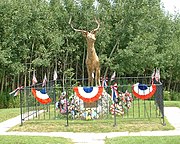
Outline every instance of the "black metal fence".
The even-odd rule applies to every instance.
[[[160,83],[156,83],[156,91],[154,95],[150,98],[146,100],[139,99],[133,95],[132,90],[132,86],[137,83],[147,84],[146,85],[151,87],[151,77],[121,77],[116,79],[113,81],[109,81],[108,86],[104,87],[104,90],[98,101],[87,103],[83,102],[82,100],[77,97],[72,88],[83,83],[79,80],[74,81],[72,80],[66,80],[65,82],[61,80],[48,82],[46,85],[45,89],[47,93],[51,100],[51,102],[47,104],[42,104],[36,100],[36,99],[32,94],[32,88],[34,88],[39,91],[42,89],[42,84],[38,84],[32,87],[27,87],[21,90],[20,98],[21,110],[21,124],[23,125],[23,120],[48,120],[46,119],[55,120],[60,120],[64,119],[66,125],[69,125],[69,121],[74,120],[104,119],[109,118],[114,119],[114,125],[118,124],[117,123],[116,118],[119,117],[130,119],[140,119],[161,118],[163,126],[165,124],[164,117],[163,89],[163,85]],[[111,94],[111,86],[115,83],[119,84],[117,90],[119,94],[115,102],[112,101]]]

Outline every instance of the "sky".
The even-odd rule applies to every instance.
[[[161,0],[162,3],[164,3],[164,6],[167,11],[171,14],[175,14],[174,11],[178,11],[180,14],[180,0]]]

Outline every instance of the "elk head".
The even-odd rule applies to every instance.
[[[72,29],[78,32],[81,32],[84,37],[89,41],[95,41],[96,39],[95,35],[96,37],[96,33],[100,26],[100,24],[96,18],[95,17],[95,21],[97,24],[98,25],[97,28],[94,29],[89,32],[85,30],[82,30],[74,28],[71,22],[71,18],[70,17],[69,24],[70,24]]]

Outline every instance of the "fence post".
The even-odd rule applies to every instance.
[[[164,100],[163,87],[162,83],[161,82],[162,92],[162,113],[163,125],[164,127],[166,125],[164,115]]]
[[[116,105],[114,101],[114,123],[113,127],[115,127],[117,125],[116,122]]]
[[[164,113],[164,103],[163,88],[163,84],[160,82],[155,81],[156,87],[157,87],[156,90],[155,95],[154,93],[155,99],[156,104],[159,109],[161,113],[162,117],[161,117],[163,121],[162,124],[163,126],[167,125],[165,124]]]
[[[68,94],[67,87],[66,88],[66,127],[69,126],[68,117],[68,96],[67,98]]]
[[[21,127],[23,124],[23,118],[22,105],[22,89],[20,89],[20,108],[21,120]]]
[[[53,84],[53,92],[54,106],[54,119],[56,119],[56,81],[54,79]]]

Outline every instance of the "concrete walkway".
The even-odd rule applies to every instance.
[[[175,127],[175,130],[165,131],[151,131],[131,132],[120,132],[100,133],[83,133],[63,132],[7,132],[10,128],[21,123],[20,118],[20,116],[13,118],[4,122],[0,123],[0,135],[19,135],[38,136],[42,136],[59,137],[70,138],[76,144],[104,144],[104,139],[107,138],[111,138],[121,136],[172,136],[176,135],[180,136],[180,108],[174,107],[165,107],[164,112],[165,110],[165,115],[170,123]]]
[[[175,130],[180,130],[180,108],[176,107],[165,107],[164,110],[165,115],[171,125],[175,127]]]

